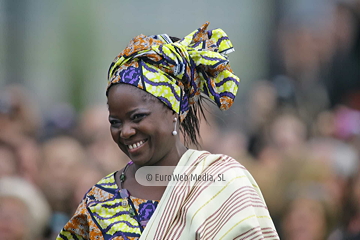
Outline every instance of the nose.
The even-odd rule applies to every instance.
[[[120,138],[127,139],[128,139],[134,135],[135,135],[136,131],[135,130],[131,125],[132,124],[123,124],[122,129],[120,131]]]

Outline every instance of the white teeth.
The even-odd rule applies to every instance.
[[[143,142],[142,140],[138,142],[133,144],[129,145],[128,146],[130,150],[140,147],[142,144],[143,146],[144,140]]]

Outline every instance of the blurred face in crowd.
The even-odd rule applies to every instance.
[[[29,181],[35,183],[37,183],[38,179],[39,169],[39,164],[40,152],[39,147],[35,140],[30,138],[24,138],[21,142],[21,146],[18,147],[18,154],[20,158],[20,164],[19,169],[20,167],[21,176],[28,180]]]
[[[29,213],[28,209],[22,201],[16,198],[10,197],[0,197],[0,240],[23,240],[29,234],[28,230],[29,222]]]
[[[176,138],[172,134],[174,127],[174,122],[173,120],[175,116],[172,111],[156,98],[149,94],[133,86],[125,84],[118,84],[111,87],[108,95],[109,119],[111,132],[113,139],[118,145],[121,150],[137,165],[141,166],[165,163],[172,164],[168,162],[176,153]]]
[[[274,109],[276,105],[276,91],[274,87],[272,85],[265,81],[259,81],[253,88],[249,97],[250,99],[250,105],[249,107],[253,118],[262,118],[260,119],[253,119],[256,121],[264,121],[266,120],[269,113],[274,110]]]
[[[221,142],[217,142],[217,147],[215,150],[218,152],[222,152],[225,154],[235,158],[239,158],[246,155],[246,142],[245,137],[241,132],[235,131],[233,132],[226,133],[226,135]]]
[[[100,180],[103,176],[102,172],[97,168],[92,168],[88,167],[90,168],[85,168],[81,171],[81,175],[77,178],[77,182],[76,180],[74,186],[74,191],[73,202],[75,210],[79,203],[83,198],[85,193],[95,184]]]
[[[6,143],[3,145],[0,144],[0,177],[5,176],[18,175],[33,183],[37,184],[38,176],[39,164],[38,162],[40,157],[39,154],[39,148],[37,142],[32,138],[15,134],[11,135],[11,134],[3,138],[6,139]]]
[[[281,149],[286,150],[290,150],[302,145],[306,138],[306,128],[303,122],[298,118],[294,116],[289,114],[284,114],[286,115],[279,116],[275,121],[272,126],[271,131],[271,135],[275,145]]]
[[[43,162],[41,170],[41,188],[52,206],[53,210],[60,211],[65,211],[69,204],[66,203],[71,199],[73,191],[75,178],[79,172],[78,171],[81,166],[81,162],[84,158],[84,153],[80,144],[74,139],[66,137],[60,137],[48,141],[43,147]]]
[[[3,147],[0,146],[0,178],[2,177],[14,175],[17,173],[17,160],[15,156],[14,157],[14,153],[7,148]]]
[[[99,139],[100,138],[104,137],[104,135],[108,136],[109,134],[108,130],[109,128],[109,124],[107,120],[108,116],[108,111],[105,105],[101,105],[99,106],[96,105],[88,107],[81,114],[79,127],[82,135],[87,143],[90,143]]]
[[[283,219],[283,225],[284,239],[293,240],[321,240],[325,239],[326,227],[325,215],[325,211],[321,203],[315,200],[299,198],[293,201],[288,211]]]
[[[104,104],[99,106],[95,105],[89,107],[82,113],[80,122],[79,127],[80,127],[81,135],[86,146],[86,150],[91,159],[100,170],[107,174],[111,172],[115,169],[120,169],[124,167],[127,163],[128,159],[118,148],[113,142],[110,132],[109,133],[108,110]]]

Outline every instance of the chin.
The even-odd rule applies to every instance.
[[[150,156],[148,154],[144,154],[134,155],[130,153],[127,153],[127,156],[133,161],[135,165],[140,166],[152,165],[150,164],[150,160],[149,157],[146,156]]]

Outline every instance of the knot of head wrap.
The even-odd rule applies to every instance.
[[[226,110],[231,107],[237,92],[240,79],[232,73],[227,55],[234,50],[228,37],[224,31],[220,29],[206,31],[209,24],[207,21],[202,27],[196,30],[177,42],[173,42],[167,34],[148,36],[140,35],[134,38],[130,43],[115,59],[110,66],[108,74],[108,84],[107,91],[113,84],[122,83],[130,84],[146,91],[156,97],[174,111],[180,115],[181,122],[184,118],[192,105],[196,104],[201,93],[206,94],[222,110]]]

